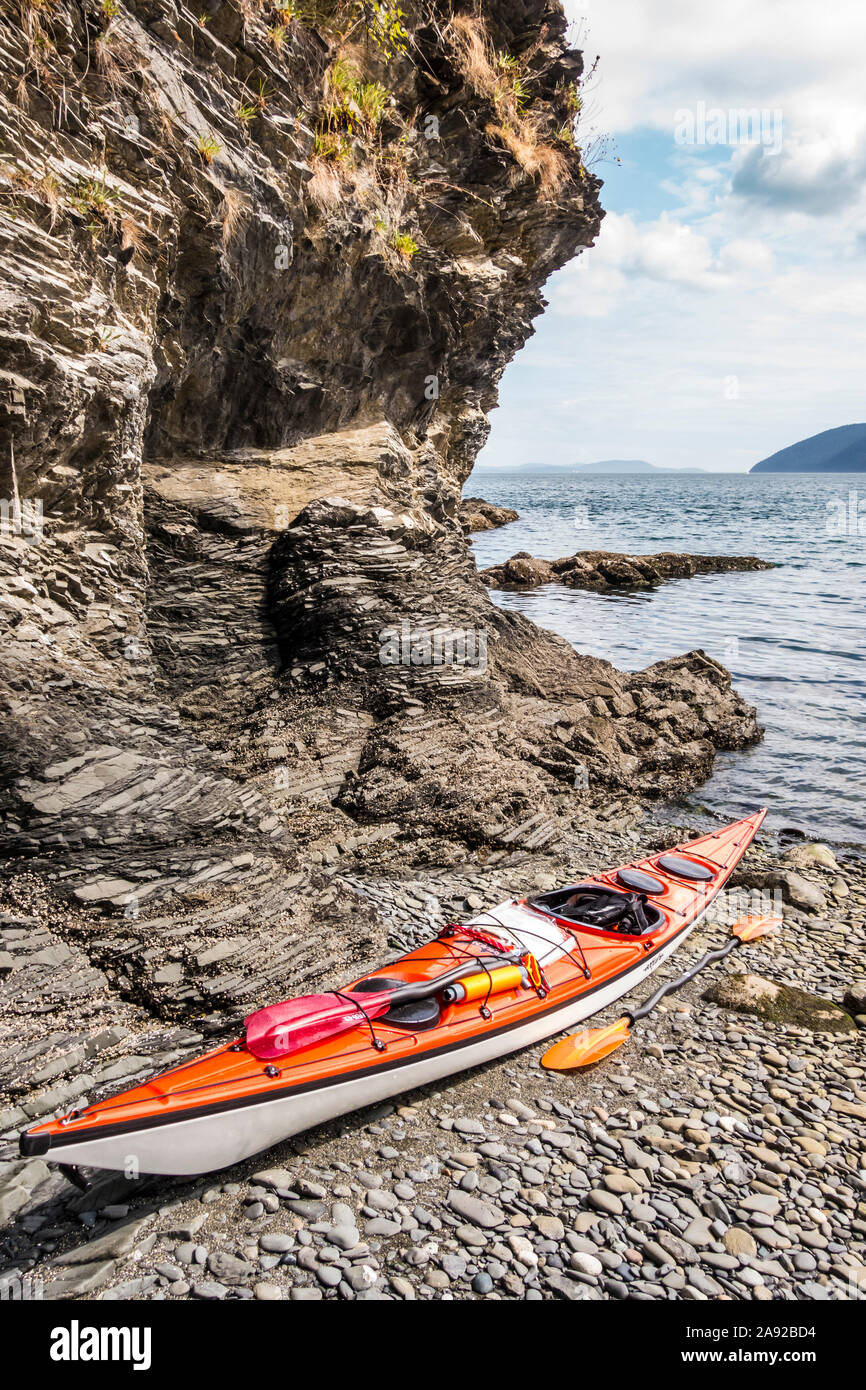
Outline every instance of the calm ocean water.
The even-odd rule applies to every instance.
[[[766,803],[770,808],[770,825],[863,844],[866,834],[866,475],[787,475],[673,474],[576,477],[565,472],[482,469],[474,473],[463,491],[520,511],[519,522],[475,537],[474,552],[480,569],[522,550],[550,559],[588,548],[645,554],[665,550],[712,554],[755,554],[779,565],[773,571],[704,576],[668,583],[651,592],[600,595],[553,585],[521,593],[493,593],[493,601],[565,636],[578,650],[608,659],[620,669],[633,670],[699,646],[731,669],[737,689],[756,707],[767,736],[751,751],[719,755],[712,779],[696,791],[691,803],[737,818]]]

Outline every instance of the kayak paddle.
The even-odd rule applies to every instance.
[[[674,980],[659,987],[645,1003],[626,1013],[614,1023],[601,1028],[587,1029],[569,1036],[552,1046],[542,1057],[542,1065],[548,1069],[565,1071],[587,1066],[600,1060],[628,1040],[632,1025],[652,1012],[662,999],[681,988],[707,966],[723,959],[739,946],[775,932],[783,918],[770,916],[746,916],[737,921],[731,929],[732,937],[724,947],[708,952],[689,970]]]

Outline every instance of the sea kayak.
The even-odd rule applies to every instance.
[[[146,1173],[190,1175],[222,1169],[322,1122],[537,1043],[593,1015],[639,985],[671,955],[701,919],[749,846],[767,811],[763,810],[713,833],[557,890],[504,902],[467,922],[450,924],[434,940],[332,993],[300,997],[259,1011],[246,1019],[244,1035],[135,1087],[34,1127],[20,1137],[21,1154],[61,1164]]]

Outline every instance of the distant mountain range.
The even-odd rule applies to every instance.
[[[824,431],[781,450],[755,464],[750,473],[805,472],[866,472],[866,423],[848,425]]]
[[[528,462],[517,466],[517,471],[524,471],[579,474],[596,474],[600,475],[617,474],[682,473],[707,472],[707,470],[688,468],[667,468],[652,464],[644,460],[626,460],[612,459],[583,464],[553,464],[537,462]],[[497,467],[493,464],[480,466]]]
[[[668,468],[652,464],[644,460],[629,460],[611,459],[573,466],[573,472],[580,474],[638,474],[668,472],[687,473],[699,472],[705,470],[686,468]]]
[[[866,423],[857,423],[830,429],[800,441],[765,458],[752,466],[749,473],[851,473],[866,472]],[[607,459],[583,464],[528,462],[513,467],[515,471],[530,471],[564,475],[630,475],[708,473],[713,470],[698,468],[672,468],[653,464],[641,459]],[[497,464],[481,464],[480,468],[496,468]]]

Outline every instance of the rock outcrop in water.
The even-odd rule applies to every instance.
[[[516,510],[496,505],[479,498],[464,497],[461,502],[459,512],[460,524],[465,533],[473,533],[498,528],[517,520],[519,515]]]
[[[364,6],[324,5],[315,16],[214,0],[198,20],[173,0],[133,0],[119,9],[60,1],[2,18],[4,148],[0,210],[1,461],[5,501],[0,538],[0,688],[4,717],[0,849],[13,862],[6,923],[18,962],[3,983],[8,1031],[42,1095],[37,1113],[64,1104],[65,1091],[105,1081],[95,1061],[111,1026],[136,1030],[156,1018],[142,1055],[162,1062],[174,1046],[162,1022],[194,1016],[208,1032],[273,997],[355,972],[380,959],[393,925],[341,871],[549,849],[636,794],[665,795],[707,777],[717,749],[741,747],[759,737],[754,711],[733,692],[725,669],[698,651],[628,676],[490,603],[458,522],[460,489],[484,440],[501,370],[531,333],[546,277],[592,241],[599,227],[598,185],[568,134],[583,62],[565,43],[562,11],[540,0],[488,0],[482,19],[429,4],[407,7],[406,34],[383,33]]]
[[[667,580],[692,577],[699,574],[767,570],[775,567],[772,563],[750,556],[710,556],[668,552],[640,556],[600,551],[583,551],[570,556],[551,561],[536,558],[525,552],[518,552],[508,560],[481,571],[481,577],[489,588],[502,590],[537,587],[549,583],[558,583],[573,588],[599,592],[608,592],[625,589],[650,589]]]

